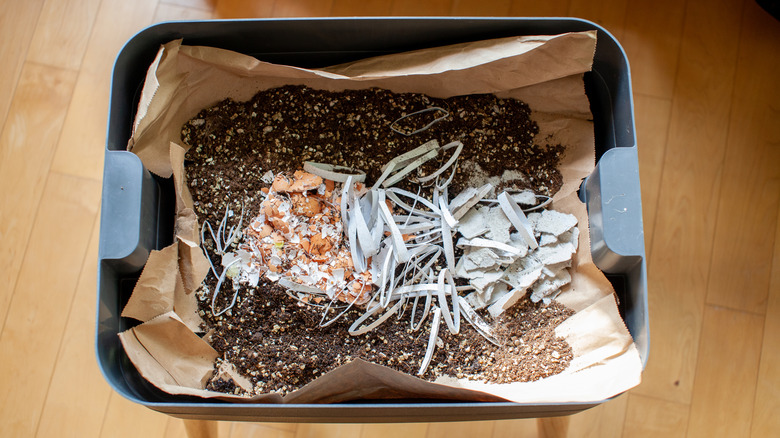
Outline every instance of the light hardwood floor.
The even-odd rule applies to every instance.
[[[780,24],[750,0],[385,0],[0,0],[0,343],[0,435],[12,437],[43,436],[104,437],[185,437],[184,423],[133,404],[113,393],[100,375],[93,353],[95,284],[103,151],[112,61],[124,42],[143,27],[159,21],[245,17],[398,15],[577,16],[605,25],[622,43],[631,62],[638,136],[649,277],[652,349],[642,385],[615,400],[571,417],[569,437],[748,437],[780,436],[780,95]],[[221,437],[494,437],[537,436],[534,420],[433,424],[343,425],[219,423]]]

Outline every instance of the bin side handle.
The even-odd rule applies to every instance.
[[[585,182],[583,199],[587,204],[591,226],[591,249],[597,266],[607,272],[625,272],[645,256],[645,252],[637,149],[635,146],[609,149],[600,159],[594,171]]]
[[[119,272],[126,273],[138,271],[143,267],[156,240],[156,222],[159,196],[157,184],[136,155],[126,151],[106,151],[104,169],[99,249],[99,258],[106,261]]]

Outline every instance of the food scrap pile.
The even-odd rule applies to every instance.
[[[234,253],[225,253],[222,259],[225,275],[256,288],[261,274],[271,281],[283,280],[289,284],[289,278],[294,278],[299,284],[322,291],[334,290],[333,295],[328,298],[363,304],[369,299],[371,288],[371,278],[369,273],[353,273],[350,253],[344,241],[343,228],[338,209],[340,203],[338,194],[334,192],[335,182],[303,171],[297,171],[290,177],[280,174],[273,178],[269,172],[267,180],[273,180],[271,187],[261,190],[266,195],[258,215],[253,218],[243,232],[243,238]],[[314,302],[319,304],[323,298],[315,297]],[[310,297],[306,296],[302,300],[305,304]]]
[[[264,156],[260,148],[283,150],[290,147],[256,142],[250,148],[229,142],[221,135],[247,131],[232,124],[222,132],[212,129],[221,124],[207,109],[184,127],[183,139],[199,138],[188,157],[188,179],[202,223],[201,241],[212,270],[199,291],[201,314],[212,334],[211,345],[223,354],[209,388],[239,394],[292,391],[327,371],[358,357],[428,379],[446,375],[500,382],[536,380],[563,371],[571,358],[571,348],[553,335],[555,326],[573,313],[553,300],[571,280],[568,268],[577,249],[577,218],[549,209],[549,186],[535,192],[521,167],[508,174],[484,171],[467,137],[446,133],[447,116],[421,122],[423,129],[398,132],[394,127],[414,114],[406,111],[378,126],[365,128],[371,132],[389,131],[393,138],[413,137],[416,144],[373,168],[366,162],[292,161],[248,170],[246,182],[228,177],[244,156]],[[431,111],[472,117],[449,101]],[[368,90],[346,94],[360,102],[388,91]],[[263,113],[258,124],[291,116],[282,113]],[[555,170],[561,148],[547,156],[546,168]],[[419,96],[391,95],[394,102],[423,99]],[[335,108],[326,99],[309,107]],[[204,173],[221,159],[221,171]],[[207,134],[194,134],[193,127],[208,127]],[[519,144],[510,146],[522,151],[537,145]],[[524,126],[535,126],[526,113]],[[324,119],[344,118],[330,112]],[[219,116],[235,121],[235,113]],[[498,110],[510,105],[499,99]],[[335,92],[330,99],[347,99]]]

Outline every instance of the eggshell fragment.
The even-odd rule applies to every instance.
[[[285,192],[289,190],[290,186],[290,182],[287,177],[279,173],[275,178],[272,184],[272,190],[279,192]]]
[[[299,195],[293,195],[291,199],[293,206],[293,212],[298,215],[302,215],[308,217],[313,217],[320,213],[322,207],[320,201],[314,197]]]
[[[291,192],[302,192],[316,189],[323,183],[323,179],[320,177],[307,172],[301,171],[299,170],[294,173],[294,180],[287,190]]]

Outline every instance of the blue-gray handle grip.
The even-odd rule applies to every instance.
[[[116,271],[127,273],[140,270],[144,265],[157,240],[157,229],[159,190],[156,182],[135,154],[125,151],[109,151],[105,155],[99,252],[99,258],[111,264]]]
[[[611,273],[624,273],[643,258],[645,254],[637,149],[633,147],[619,147],[611,149],[604,153],[593,172],[586,180],[581,195],[583,201],[587,203],[590,224],[591,250],[594,261],[601,270]]]

